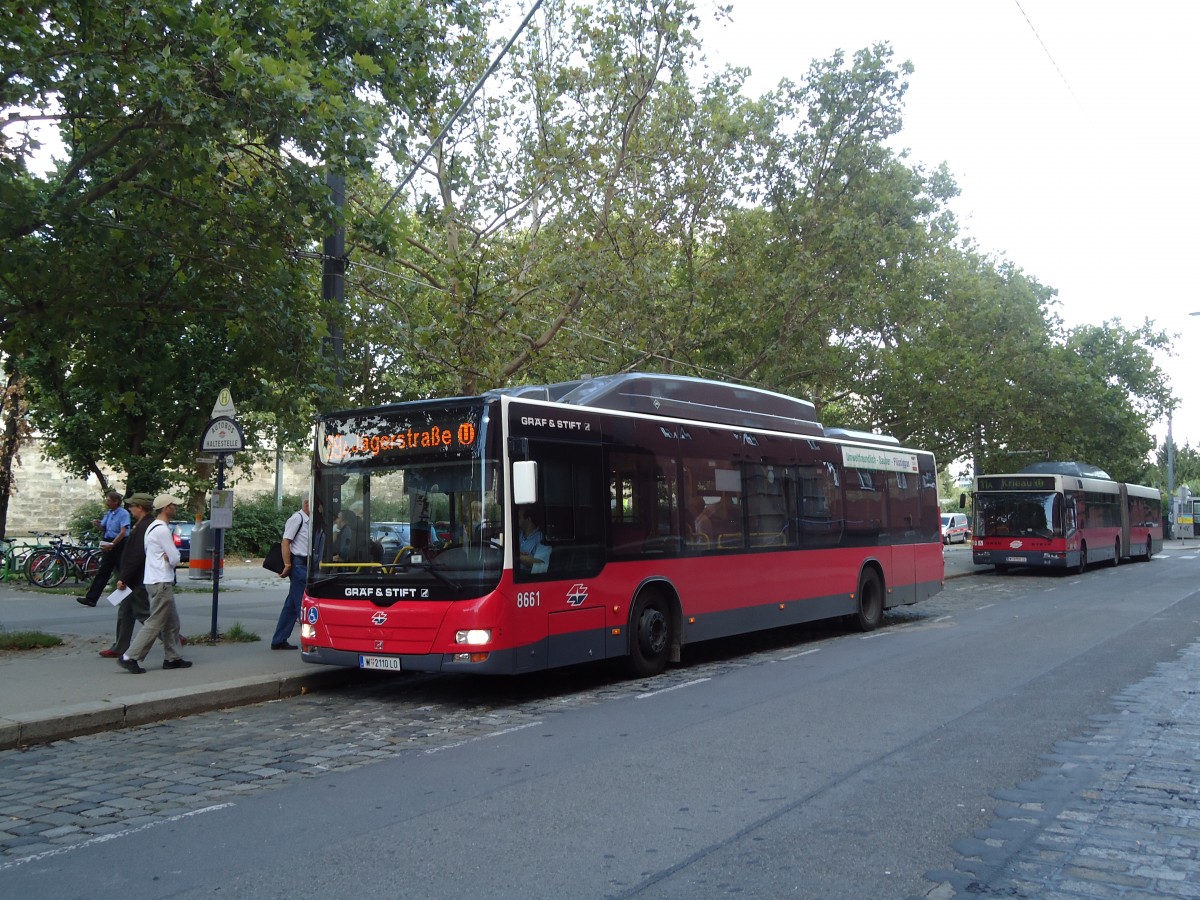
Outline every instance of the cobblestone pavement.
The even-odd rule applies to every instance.
[[[836,624],[820,623],[690,647],[685,662],[651,681],[626,679],[619,667],[600,663],[540,676],[488,679],[463,676],[381,675],[378,683],[210,713],[0,753],[0,873],[28,859],[228,802],[249,792],[269,790],[295,780],[413,752],[434,752],[467,740],[541,721],[566,709],[590,706],[750,666],[765,665],[789,648],[818,641],[856,639],[856,633]],[[888,627],[913,626],[951,612],[968,602],[966,589],[951,587],[927,602],[887,613]]]
[[[1051,900],[1110,898],[1200,898],[1200,775],[1196,772],[1200,736],[1200,643],[1185,648],[1176,660],[1159,665],[1155,673],[1114,698],[1116,712],[1098,721],[1095,732],[1057,745],[1048,760],[1052,764],[1039,778],[994,795],[999,802],[991,826],[955,846],[962,855],[953,872],[928,873],[939,885],[924,896],[938,900],[960,897],[1009,897]]]
[[[568,709],[591,706],[768,662],[797,646],[856,638],[838,626],[821,624],[691,647],[685,663],[648,682],[625,680],[614,667],[599,665],[528,678],[492,679],[440,676],[380,676],[379,684],[218,712],[0,753],[0,872],[87,843],[198,812],[308,777],[410,753],[429,753],[501,731],[533,724]],[[1047,898],[1200,897],[1200,800],[1192,767],[1200,731],[1200,704],[1197,700],[1200,644],[1116,698],[1117,711],[1087,736],[1058,746],[1043,777],[1001,794],[992,827],[955,846],[962,856],[951,872],[931,872],[929,898],[994,896]],[[1010,593],[1030,591],[1029,580],[991,578],[951,584],[935,598],[888,614],[887,628],[916,627]]]

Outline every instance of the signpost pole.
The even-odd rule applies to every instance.
[[[210,641],[215,643],[218,639],[218,616],[219,586],[223,557],[223,528],[214,528],[212,576],[213,585]],[[216,488],[218,492],[224,490],[225,455],[218,453],[216,471],[217,475]]]
[[[241,427],[236,420],[236,412],[230,391],[226,387],[220,391],[209,421],[201,435],[200,450],[207,453],[215,453],[217,461],[216,471],[217,481],[210,516],[214,531],[213,546],[212,579],[213,584],[211,628],[209,639],[214,643],[219,639],[218,627],[219,586],[223,559],[223,534],[225,527],[231,525],[231,497],[229,507],[225,508],[224,485],[224,475],[226,463],[232,464],[232,453],[245,450],[245,440]]]

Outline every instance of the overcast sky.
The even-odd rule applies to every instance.
[[[785,77],[801,81],[814,58],[825,59],[840,48],[848,54],[882,40],[893,45],[896,60],[914,63],[899,146],[910,148],[914,159],[932,165],[946,161],[962,192],[953,207],[967,233],[986,251],[1008,258],[1041,283],[1058,289],[1059,313],[1069,326],[1118,318],[1135,328],[1148,316],[1192,348],[1195,361],[1160,358],[1181,404],[1173,422],[1175,442],[1200,447],[1200,318],[1187,315],[1200,309],[1195,269],[1200,185],[1196,108],[1195,40],[1200,31],[1200,4],[1182,0],[1145,0],[1136,4],[1094,0],[841,0],[829,4],[801,0],[733,0],[732,22],[703,26],[702,37],[710,62],[751,68],[747,93],[759,96]],[[714,0],[696,0],[708,19]],[[1165,421],[1156,429],[1160,440],[1167,434]]]

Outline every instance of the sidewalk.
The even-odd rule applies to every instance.
[[[317,666],[302,662],[297,651],[271,651],[268,637],[255,643],[187,644],[184,655],[196,664],[190,669],[162,671],[161,645],[156,645],[145,663],[147,674],[135,676],[120,671],[112,661],[99,658],[97,652],[112,643],[112,616],[107,616],[93,629],[71,625],[73,633],[62,632],[65,645],[47,650],[0,653],[0,750],[188,715],[202,711],[267,701],[351,683],[361,676],[357,670]],[[228,566],[218,585],[225,602],[251,591],[271,597],[269,608],[277,614],[283,590],[278,579],[252,562]],[[180,569],[180,596],[200,608],[208,601],[203,591],[211,591],[211,582],[190,581]],[[71,596],[59,594],[40,598],[78,615],[85,607],[76,607]],[[200,631],[187,623],[199,620],[203,609],[185,618],[184,634]]]

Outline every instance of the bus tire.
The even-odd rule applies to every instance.
[[[1121,557],[1121,543],[1119,537],[1115,545],[1114,556],[1111,565],[1114,569],[1119,566]]]
[[[661,673],[665,668],[670,653],[672,634],[672,615],[670,603],[661,592],[650,589],[641,592],[634,604],[630,625],[629,667],[633,675],[640,677],[651,677]]]
[[[1145,552],[1141,557],[1141,561],[1151,561],[1153,554],[1153,545],[1151,537],[1148,536],[1146,540]]]
[[[1076,570],[1076,575],[1083,575],[1086,571],[1088,562],[1087,561],[1087,546],[1085,542],[1081,543],[1080,550],[1079,561]]]
[[[857,610],[854,616],[854,621],[857,628],[864,632],[869,632],[879,627],[883,620],[884,602],[883,587],[878,575],[874,569],[868,568],[861,573],[857,595]]]

